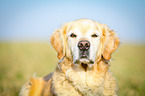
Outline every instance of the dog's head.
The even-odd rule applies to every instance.
[[[111,54],[115,51],[119,44],[119,40],[117,36],[116,38],[116,35],[113,30],[111,30],[106,26],[108,25],[100,24],[92,20],[86,19],[81,19],[67,23],[62,26],[52,34],[51,39],[51,43],[54,48],[58,53],[58,58],[61,59],[64,57],[68,58],[70,60],[75,64],[87,64],[92,65],[97,62],[100,58],[102,58],[106,60],[110,60],[111,58]]]

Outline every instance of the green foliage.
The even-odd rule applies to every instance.
[[[0,46],[0,96],[17,96],[23,84],[36,72],[37,76],[41,77],[46,75],[50,72],[54,71],[57,63],[58,62],[57,55],[57,54],[48,43],[1,43]],[[112,61],[110,62],[111,66],[111,69],[115,76],[118,82],[120,93],[119,91],[120,96],[144,96],[145,94],[145,80],[144,76],[145,72],[144,64],[145,54],[145,46],[141,45],[136,46],[134,45],[121,45],[119,48],[113,55]]]

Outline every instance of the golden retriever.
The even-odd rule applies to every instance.
[[[98,23],[92,20],[88,19],[80,19],[65,24],[63,25],[51,35],[51,43],[54,48],[58,53],[58,56],[57,56],[60,60],[54,72],[42,78],[37,78],[36,76],[32,76],[28,82],[22,87],[20,94],[22,96],[117,96],[118,87],[117,86],[116,81],[109,69],[109,62],[111,58],[111,54],[115,51],[119,44],[119,39],[116,35],[114,31],[109,29],[107,25]]]

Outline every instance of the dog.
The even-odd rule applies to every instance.
[[[115,77],[112,74],[109,68],[110,65],[109,62],[111,59],[111,55],[117,48],[119,44],[119,38],[113,30],[109,29],[108,25],[98,23],[98,22],[88,19],[80,19],[78,20],[72,21],[68,23],[63,24],[60,28],[53,33],[51,37],[51,43],[54,48],[57,52],[58,53],[57,57],[59,58],[59,61],[56,68],[54,72],[44,77],[40,78],[33,76],[30,79],[22,88],[20,94],[22,96],[117,96],[118,94],[118,86],[117,86]]]

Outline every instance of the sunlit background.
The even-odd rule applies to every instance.
[[[38,76],[43,76],[50,72],[54,70],[58,60],[56,57],[56,53],[50,45],[49,40],[50,36],[53,31],[61,26],[61,24],[78,19],[83,18],[88,18],[96,21],[103,24],[107,24],[111,29],[115,30],[119,37],[121,42],[120,47],[113,56],[112,64],[111,69],[116,77],[120,90],[120,96],[141,96],[145,95],[145,80],[144,76],[145,72],[144,64],[145,54],[145,1],[143,0],[1,0],[0,3],[0,95],[5,96],[14,96],[19,94],[20,88],[28,79],[36,71]]]

